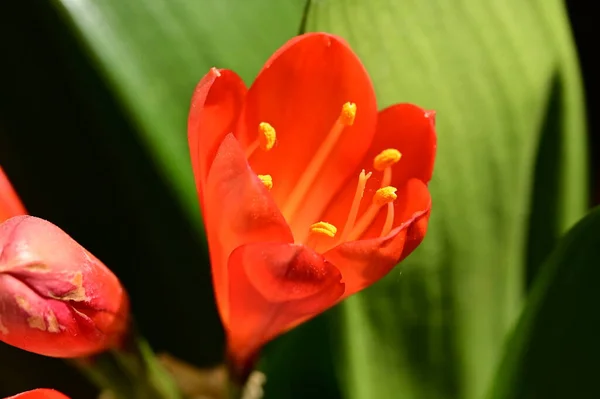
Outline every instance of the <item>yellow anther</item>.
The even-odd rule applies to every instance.
[[[396,193],[397,189],[392,186],[386,186],[388,187],[383,187],[377,190],[373,198],[373,204],[377,206],[381,206],[388,203],[392,202],[397,199]]]
[[[384,150],[377,155],[374,159],[373,166],[377,171],[382,171],[398,162],[401,158],[402,154],[396,149],[391,148]]]
[[[258,177],[262,182],[267,189],[270,190],[272,189],[273,185],[273,181],[271,175],[258,175]]]
[[[262,121],[259,125],[259,141],[261,149],[268,151],[272,149],[275,144],[276,140],[276,130],[270,124]]]
[[[325,235],[329,237],[333,237],[335,236],[337,232],[337,228],[333,225],[322,221],[311,225],[310,230],[311,233],[315,233]]]
[[[357,107],[355,103],[348,102],[343,105],[339,120],[342,124],[346,126],[350,126],[353,125],[355,118],[357,110]]]

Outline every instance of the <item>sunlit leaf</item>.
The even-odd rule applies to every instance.
[[[197,208],[187,149],[186,123],[190,96],[195,85],[211,66],[233,69],[245,79],[252,79],[268,56],[284,41],[295,33],[299,27],[304,3],[300,0],[282,1],[260,0],[143,0],[133,1],[111,0],[52,0],[80,37],[92,58],[96,60],[101,72],[140,129],[141,139],[147,143],[159,164],[190,208]]]

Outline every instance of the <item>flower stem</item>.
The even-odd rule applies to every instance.
[[[82,372],[104,392],[110,392],[115,399],[182,399],[182,396],[171,377],[163,368],[145,340],[140,336],[133,333],[123,348],[111,350],[92,357],[77,359],[73,362]]]

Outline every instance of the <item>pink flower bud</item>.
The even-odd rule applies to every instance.
[[[50,389],[36,389],[34,390],[25,392],[9,397],[4,399],[69,399],[68,397],[61,393],[57,391]]]
[[[47,356],[70,358],[90,355],[120,344],[128,327],[129,303],[127,295],[116,276],[101,262],[59,228],[47,221],[31,216],[16,216],[0,224],[0,340],[25,350]]]

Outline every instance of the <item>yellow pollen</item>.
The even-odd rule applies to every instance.
[[[373,204],[379,206],[392,202],[397,199],[396,193],[397,189],[391,186],[387,186],[377,190],[373,198]]]
[[[401,158],[402,154],[396,149],[388,149],[384,150],[380,153],[374,158],[373,166],[377,171],[382,171],[398,162]]]
[[[311,225],[310,230],[311,233],[313,233],[325,235],[332,238],[336,235],[337,231],[337,228],[333,225],[322,221]]]
[[[348,126],[352,126],[354,122],[357,110],[357,107],[355,103],[347,102],[343,105],[339,120],[343,125]]]
[[[273,185],[273,181],[271,175],[258,175],[258,177],[262,182],[267,189],[270,190],[272,189]]]
[[[276,140],[276,130],[270,124],[262,121],[259,125],[259,141],[261,149],[268,151],[272,149],[275,144]]]

